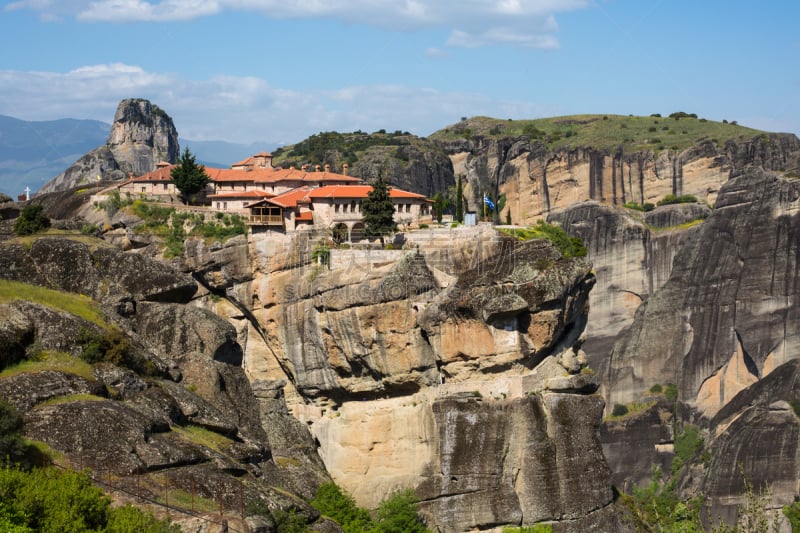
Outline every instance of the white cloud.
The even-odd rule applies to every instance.
[[[447,28],[452,33],[447,45],[472,47],[490,44],[503,44],[542,48],[557,48],[555,14],[586,8],[591,0],[301,0],[66,0],[60,3],[49,0],[18,0],[7,5],[6,9],[28,9],[39,11],[44,19],[71,16],[87,22],[155,22],[179,21],[214,15],[226,10],[258,12],[266,17],[275,19],[326,18],[400,31],[424,28]]]
[[[433,47],[426,49],[425,56],[436,58],[447,58],[451,56],[448,51],[438,48]]]
[[[150,73],[136,66],[119,64],[85,66],[66,73],[40,72],[0,71],[0,114],[28,120],[48,120],[60,118],[84,118],[111,122],[117,105],[124,98],[146,98],[165,110],[173,119],[182,137],[194,140],[224,140],[239,142],[293,143],[319,131],[375,131],[379,129],[409,131],[422,136],[455,122],[463,115],[487,115],[502,118],[530,118],[543,115],[545,110],[529,103],[497,101],[481,94],[450,92],[396,85],[353,86],[332,90],[305,90],[301,92],[275,87],[262,78],[221,76],[205,80],[187,80],[170,73]]]

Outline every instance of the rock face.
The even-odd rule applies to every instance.
[[[423,139],[417,139],[423,145],[410,144],[393,147],[370,147],[353,166],[350,173],[366,180],[371,180],[382,173],[391,185],[430,197],[438,191],[445,191],[456,183],[451,161],[441,149]]]
[[[548,242],[532,241],[520,244],[494,236],[480,246],[476,239],[483,227],[464,238],[466,256],[444,254],[434,234],[409,235],[409,251],[381,266],[341,260],[348,267],[334,270],[284,268],[258,273],[252,282],[231,290],[252,302],[253,315],[265,334],[260,340],[248,326],[244,361],[251,374],[272,383],[284,378],[291,409],[311,427],[321,457],[331,476],[361,504],[372,508],[395,489],[415,488],[429,524],[447,532],[542,522],[552,523],[557,531],[614,530],[619,526],[613,507],[609,476],[596,435],[604,402],[592,395],[599,385],[592,374],[581,373],[586,358],[579,348],[586,317],[588,292],[594,282],[589,263],[579,259],[565,260]],[[460,249],[451,238],[446,246],[452,252]]]
[[[260,505],[259,520],[271,528],[273,511],[291,510],[311,523],[319,514],[306,503],[321,482],[331,480],[318,458],[313,461],[314,445],[309,431],[290,416],[281,395],[272,394],[265,414],[251,386],[242,367],[243,348],[237,343],[237,331],[228,321],[205,309],[187,304],[198,288],[191,278],[145,256],[124,252],[84,237],[80,242],[53,237],[36,239],[27,248],[10,242],[0,246],[3,263],[2,278],[42,286],[73,295],[49,302],[13,301],[0,305],[0,343],[3,368],[25,358],[34,358],[25,372],[4,372],[0,377],[0,397],[24,412],[24,436],[42,441],[58,453],[58,464],[114,476],[114,485],[155,499],[167,487],[219,502],[228,514],[238,518],[245,503]],[[101,354],[116,350],[117,356],[92,366],[78,358],[92,348],[83,337],[88,330],[111,344],[99,349]],[[274,461],[265,424],[276,437],[281,461]],[[125,366],[132,357],[143,361],[144,376]],[[28,292],[14,284],[8,291],[17,290],[23,298]]]
[[[170,117],[157,106],[144,99],[125,99],[119,103],[108,139],[106,144],[81,157],[76,163],[44,185],[38,193],[45,193],[69,189],[83,183],[94,184],[98,175],[105,179],[126,179],[130,174],[139,175],[155,170],[157,162],[164,161],[171,163],[176,163],[179,155],[178,133]]]
[[[730,523],[736,519],[736,505],[745,505],[743,469],[747,481],[757,488],[768,487],[772,497],[769,507],[780,517],[781,507],[792,503],[797,493],[797,481],[800,477],[800,415],[796,407],[800,404],[800,360],[794,359],[777,368],[766,377],[740,393],[711,420],[707,447],[711,459],[697,471],[692,481],[708,498],[704,511],[709,520],[720,515]]]
[[[645,214],[632,210],[591,201],[577,204],[568,208],[551,213],[547,220],[560,225],[571,235],[580,237],[587,245],[587,257],[593,264],[597,282],[595,289],[590,294],[590,309],[586,332],[586,342],[583,347],[589,358],[590,366],[602,375],[606,375],[609,354],[620,333],[630,326],[640,305],[661,288],[670,276],[674,258],[683,244],[698,230],[697,226],[679,227],[689,221],[701,222],[711,210],[706,206],[698,204],[667,205]]]
[[[713,206],[720,188],[732,174],[751,164],[767,170],[786,170],[797,168],[800,160],[800,141],[792,134],[765,134],[748,140],[730,141],[722,147],[711,141],[701,142],[681,152],[672,151],[623,153],[584,147],[561,149],[551,153],[543,143],[533,143],[526,137],[497,139],[474,136],[469,140],[444,145],[454,162],[455,174],[466,174],[469,186],[466,191],[472,209],[479,209],[483,191],[506,195],[506,205],[515,224],[530,224],[554,211],[588,200],[620,205],[628,202],[655,203],[668,194],[683,195],[690,194]]]
[[[692,422],[702,427],[706,458],[694,457],[688,470],[681,471],[684,495],[704,492],[707,518],[721,516],[732,523],[744,493],[742,471],[755,488],[768,484],[774,508],[790,502],[796,496],[798,415],[791,407],[797,399],[796,385],[798,342],[798,257],[800,238],[800,181],[753,168],[729,180],[721,189],[714,209],[704,223],[696,227],[675,256],[670,279],[637,310],[632,326],[622,332],[607,361],[605,394],[609,405],[642,400],[654,384],[677,383],[678,399],[678,420],[650,418],[651,434],[660,434],[661,445],[671,426]],[[636,438],[614,433],[614,424],[609,424],[602,437],[612,465],[629,460],[630,448],[623,450],[618,445]],[[657,451],[645,444],[638,459],[657,461]],[[628,480],[636,477],[628,466],[618,472]]]
[[[613,402],[625,403],[638,397],[653,384],[671,382],[678,384],[680,399],[695,406],[711,417],[742,389],[761,378],[799,352],[798,337],[793,333],[798,327],[798,273],[797,266],[800,220],[797,215],[800,204],[800,182],[753,170],[731,180],[723,187],[712,215],[700,226],[675,259],[671,277],[664,286],[641,307],[631,328],[614,347],[609,375],[609,399]]]

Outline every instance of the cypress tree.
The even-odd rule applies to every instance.
[[[455,221],[459,223],[463,223],[464,215],[463,195],[462,180],[462,176],[459,175],[457,179],[456,194],[456,204]]]
[[[367,198],[362,203],[362,211],[363,215],[362,219],[365,226],[365,236],[368,238],[380,237],[382,244],[384,235],[397,231],[397,227],[394,221],[394,205],[390,197],[389,188],[382,176],[372,185],[373,189],[368,194]]]

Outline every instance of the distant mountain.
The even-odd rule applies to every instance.
[[[0,192],[16,198],[27,187],[36,192],[48,181],[61,173],[85,154],[106,143],[111,127],[109,123],[93,120],[63,119],[48,121],[27,121],[0,114]],[[180,138],[181,150],[186,145],[197,156],[197,160],[208,166],[225,168],[258,152],[275,150],[276,145],[264,143],[242,144],[219,141],[194,141]]]
[[[26,186],[35,191],[51,178],[57,175],[87,152],[104,143],[110,131],[110,124],[92,120],[62,119],[50,121],[26,121],[6,116],[0,115],[0,192],[6,193],[15,198],[22,193]]]

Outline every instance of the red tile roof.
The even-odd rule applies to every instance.
[[[313,212],[309,210],[307,211],[302,211],[296,216],[295,220],[298,221],[309,221],[313,222]]]
[[[314,189],[308,194],[309,198],[366,198],[373,188],[369,185],[329,185]],[[427,200],[424,195],[419,194],[392,187],[389,191],[390,198],[403,198]]]
[[[275,194],[261,190],[252,190],[248,191],[230,191],[209,195],[208,198],[216,199],[219,198],[232,198],[255,199],[270,198],[275,196]]]
[[[299,204],[309,203],[311,201],[306,198],[308,194],[312,189],[309,187],[305,186],[289,191],[288,191],[273,198],[266,200],[269,203],[277,205],[284,208],[295,207]]]
[[[155,170],[138,177],[134,178],[130,181],[138,183],[141,182],[156,182],[171,181],[172,179],[170,174],[171,170],[175,165],[170,165],[166,166],[160,166]]]

